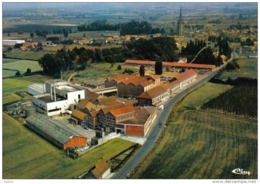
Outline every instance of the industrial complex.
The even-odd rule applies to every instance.
[[[86,81],[81,84],[74,84],[60,79],[47,81],[43,84],[33,84],[28,87],[28,92],[32,96],[32,104],[35,110],[30,112],[26,120],[26,125],[34,131],[60,148],[66,150],[68,150],[98,145],[118,136],[145,138],[149,132],[157,115],[158,111],[162,110],[165,102],[179,91],[195,81],[200,71],[209,72],[214,69],[214,66],[182,63],[169,63],[163,62],[163,67],[171,67],[174,71],[166,71],[161,75],[156,75],[147,73],[143,76],[121,74],[116,76],[109,77],[96,83],[93,81]],[[126,60],[125,65],[144,65],[148,68],[154,66],[155,61],[130,60]],[[73,126],[81,127],[82,130],[90,130],[94,132],[91,135],[87,133],[81,133],[74,130]],[[61,117],[64,121],[59,121],[54,117]],[[98,167],[98,166],[93,172],[94,176]],[[182,71],[178,71],[181,67]]]

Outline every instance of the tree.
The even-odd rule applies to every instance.
[[[32,33],[34,32],[30,33],[30,37],[33,38],[34,37],[34,33]]]
[[[15,76],[20,76],[21,75],[20,71],[17,71],[15,74]]]
[[[25,73],[26,75],[30,75],[31,73],[31,69],[29,68],[28,67]]]
[[[66,39],[68,37],[69,33],[67,30],[63,29],[63,35]]]
[[[117,70],[121,70],[122,69],[121,65],[118,65]]]
[[[139,69],[139,72],[140,76],[144,76],[145,74],[145,69],[144,65],[141,65]]]
[[[155,66],[155,74],[157,75],[161,75],[162,74],[163,66],[161,61],[156,61]]]

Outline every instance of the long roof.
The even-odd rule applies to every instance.
[[[203,64],[184,63],[172,62],[162,62],[163,66],[175,67],[192,68],[196,68],[209,69],[213,69],[217,67],[215,65]],[[127,60],[126,59],[125,64],[144,65],[155,65],[155,61],[141,60]]]
[[[145,86],[149,85],[155,81],[155,80],[159,79],[159,77],[152,75],[154,76],[145,76],[129,75],[119,75],[115,76],[107,78],[107,79],[109,82],[116,81],[117,84],[123,83],[121,84],[127,85],[132,84],[136,86],[140,85],[144,87]]]
[[[59,142],[63,144],[67,142],[71,139],[74,137],[72,136],[82,137],[87,138],[82,135],[59,122],[58,121],[41,114],[37,114],[35,115],[30,117],[26,119],[27,124],[30,126],[32,125],[36,127],[36,128],[49,135],[53,138]]]
[[[181,82],[198,74],[193,70],[186,70],[186,71],[177,75],[176,76],[177,80]]]
[[[137,97],[140,98],[152,99],[166,92],[168,91],[162,86],[158,86],[156,87],[155,87],[143,93],[139,96]]]

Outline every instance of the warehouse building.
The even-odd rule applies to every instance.
[[[73,148],[87,145],[88,142],[86,137],[73,130],[53,119],[41,114],[37,114],[26,119],[26,126],[27,126],[38,134],[40,135],[55,145],[65,150],[69,148]]]

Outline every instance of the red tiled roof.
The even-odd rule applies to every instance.
[[[193,70],[186,70],[186,71],[177,75],[176,76],[177,80],[180,82],[185,80],[195,75],[197,75],[197,73]]]
[[[77,118],[78,119],[82,120],[82,122],[85,118],[86,114],[78,110],[74,110],[73,112],[72,110],[72,116]]]
[[[158,87],[155,87],[143,93],[139,96],[137,97],[140,98],[152,99],[166,92],[166,89],[165,88],[161,86],[156,86]]]
[[[118,102],[116,97],[114,96],[110,96],[112,97],[99,97],[98,99],[99,105],[109,106],[113,106],[120,105],[123,103]]]
[[[186,63],[170,62],[162,62],[163,66],[176,67],[193,68],[198,68],[209,69],[213,69],[217,67],[215,65],[201,64]],[[141,60],[126,60],[125,63],[126,64],[144,65],[154,65],[155,63],[155,61]]]
[[[109,111],[112,115],[117,116],[128,113],[136,111],[135,110],[133,106],[125,106],[120,108],[114,109]]]

